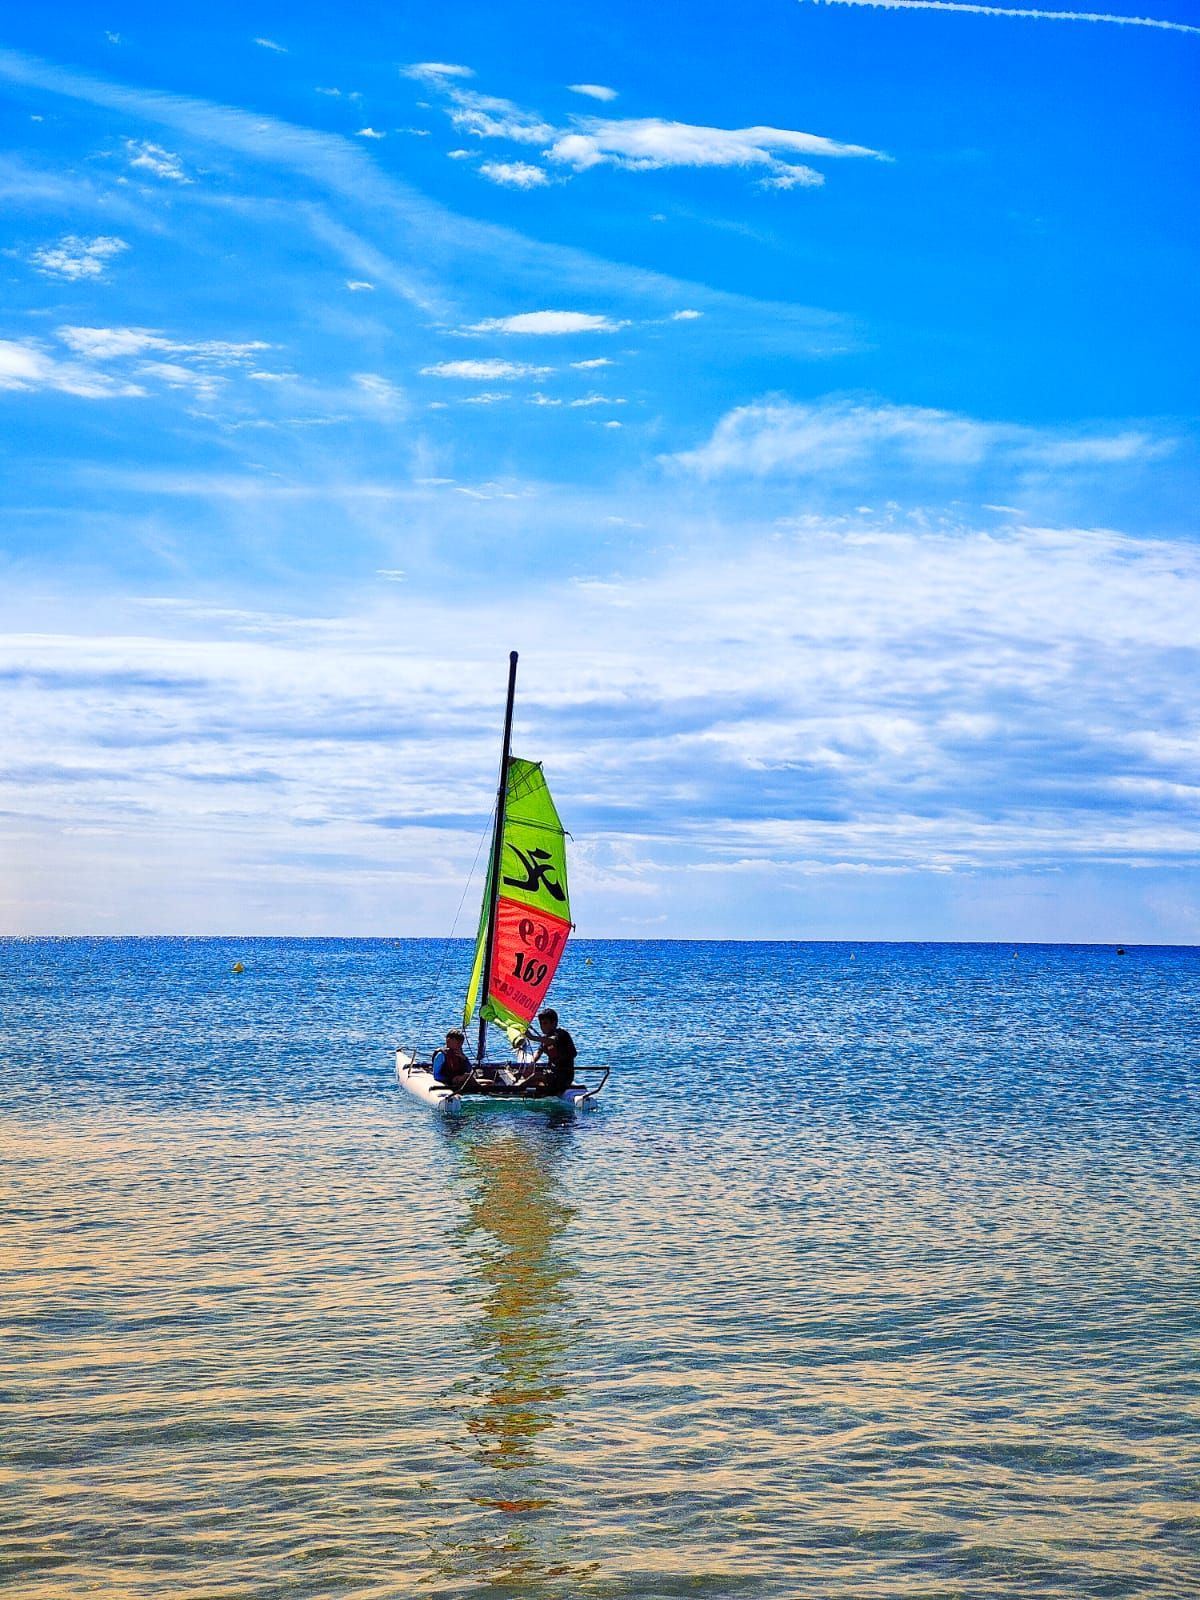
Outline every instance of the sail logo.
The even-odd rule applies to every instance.
[[[557,881],[551,853],[541,848],[535,848],[525,851],[508,841],[508,846],[519,859],[526,872],[524,880],[506,876],[502,881],[504,886],[528,893],[537,894],[544,888],[554,900],[561,903],[565,901],[565,895]]]

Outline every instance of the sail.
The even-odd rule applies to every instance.
[[[565,853],[565,834],[539,764],[513,757],[508,762],[503,840],[499,856],[500,880],[491,966],[482,1016],[505,1027],[511,1039],[518,1038],[541,1009],[571,928]],[[469,1022],[480,989],[493,884],[490,869],[477,936],[475,960],[464,1007],[464,1027]]]

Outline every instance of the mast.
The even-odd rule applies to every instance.
[[[490,894],[481,985],[478,1044],[476,1062],[480,1066],[485,1057],[486,1022],[484,1011],[489,995],[489,983],[494,943],[496,917],[500,885],[500,861],[502,849],[516,673],[518,654],[515,650],[510,652],[506,708],[489,876]]]

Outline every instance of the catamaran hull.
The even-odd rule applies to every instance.
[[[535,1107],[557,1105],[580,1106],[594,1099],[602,1085],[575,1084],[558,1096],[532,1096],[520,1092],[459,1095],[435,1079],[429,1067],[416,1063],[410,1051],[398,1050],[396,1054],[396,1072],[399,1086],[425,1104],[448,1111],[456,1110],[465,1105],[519,1105]]]

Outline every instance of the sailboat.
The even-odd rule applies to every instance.
[[[566,836],[539,763],[511,756],[510,747],[518,654],[510,652],[502,753],[489,864],[476,941],[475,957],[464,1003],[463,1028],[469,1028],[477,1005],[478,1035],[472,1076],[458,1093],[435,1078],[431,1062],[418,1061],[418,1051],[404,1047],[396,1050],[396,1071],[400,1086],[427,1104],[453,1109],[466,1101],[585,1104],[598,1094],[608,1076],[608,1068],[575,1068],[576,1082],[557,1096],[531,1094],[525,1083],[535,1051],[528,1041],[529,1023],[540,1013],[572,928],[566,868]],[[489,1023],[504,1030],[510,1050],[503,1059],[487,1060]]]

